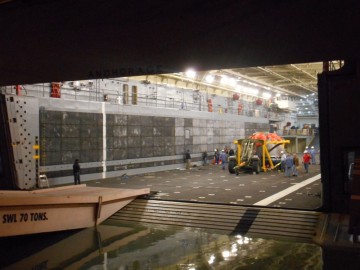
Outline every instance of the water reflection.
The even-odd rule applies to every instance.
[[[27,247],[20,245],[16,248],[18,258],[1,260],[4,265],[0,265],[6,269],[102,269],[133,270],[150,269],[173,270],[242,269],[323,269],[322,252],[319,246],[307,243],[296,243],[236,235],[225,235],[217,232],[200,229],[167,226],[121,223],[109,221],[95,229],[88,229],[75,232],[54,242],[51,238],[55,237],[59,238],[57,234],[48,234],[32,236],[33,243]],[[42,242],[50,243],[32,253],[24,249],[33,247]],[[19,237],[16,241],[28,241],[28,237]],[[8,243],[15,243],[12,238],[7,238]],[[6,244],[2,238],[2,244]],[[24,254],[23,258],[18,254]]]

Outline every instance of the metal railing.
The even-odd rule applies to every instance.
[[[306,128],[308,129],[299,129],[281,130],[277,131],[276,133],[281,136],[314,136],[318,134],[318,129]]]
[[[268,118],[271,121],[281,122],[285,120],[285,116],[281,114],[268,111],[268,108],[259,105],[257,109],[251,108],[245,108],[239,111],[237,106],[233,106],[223,107],[219,105],[213,105],[212,112],[210,112],[208,103],[204,97],[200,97],[196,102],[192,102],[191,97],[183,98],[164,97],[157,95],[157,93],[150,95],[138,94],[135,100],[130,94],[126,98],[117,91],[106,89],[101,89],[97,80],[95,83],[94,88],[82,89],[75,89],[66,84],[61,89],[61,99],[67,99],[89,101],[106,102],[114,105],[125,106],[144,106],[192,111],[198,111],[221,114],[229,114],[250,117]],[[45,97],[50,99],[50,83],[45,84],[36,84],[23,87],[22,95],[26,96]],[[318,134],[318,129],[308,128],[302,129],[277,130],[276,133],[281,136],[314,136]],[[0,87],[0,92],[6,94],[17,94],[14,86]]]
[[[61,98],[63,99],[105,102],[112,104],[125,105],[135,105],[176,109],[180,110],[199,111],[216,113],[221,114],[230,114],[251,117],[256,117],[267,118],[270,120],[284,121],[284,116],[271,112],[264,106],[257,106],[257,109],[251,107],[251,102],[244,101],[244,108],[240,110],[237,107],[229,105],[225,107],[214,103],[210,111],[208,101],[203,97],[200,97],[197,101],[192,101],[190,95],[185,98],[176,98],[160,96],[156,94],[147,95],[138,93],[136,99],[132,99],[131,95],[124,97],[122,91],[118,91],[106,89],[102,89],[99,84],[97,79],[95,83],[92,87],[77,89],[66,84],[61,87]],[[43,97],[51,98],[50,95],[51,87],[49,83],[40,84],[26,85],[22,87],[22,95],[26,96]],[[0,92],[6,94],[16,94],[14,86],[8,86],[4,87],[1,87]],[[224,100],[228,98],[225,96]]]

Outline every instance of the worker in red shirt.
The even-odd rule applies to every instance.
[[[303,162],[306,174],[307,173],[309,172],[309,166],[311,158],[311,157],[307,150],[305,150],[304,153],[303,158]]]

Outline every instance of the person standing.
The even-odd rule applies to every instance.
[[[293,176],[298,176],[298,175],[299,159],[296,153],[294,153],[293,158],[293,164],[294,162],[293,169]]]
[[[215,151],[215,164],[219,164],[219,155],[220,157],[219,152],[216,148],[214,151]]]
[[[281,167],[281,171],[284,172],[285,172],[285,167],[286,153],[283,152],[285,151],[282,151],[280,152],[281,156],[281,165],[280,163]]]
[[[222,170],[225,170],[226,165],[227,161],[227,155],[225,151],[223,149],[220,154],[219,158],[221,161],[222,166]]]
[[[73,165],[73,169],[74,181],[75,185],[80,184],[80,168],[79,161],[80,160],[76,159]]]
[[[290,154],[289,153],[286,157],[285,162],[285,176],[290,177],[292,174],[294,162],[293,161],[293,156]]]
[[[207,158],[208,156],[206,151],[205,150],[202,154],[203,165],[205,166],[207,163]]]
[[[186,165],[186,169],[190,169],[191,161],[190,149],[189,151],[188,149],[185,155]]]
[[[316,164],[316,160],[315,155],[316,155],[316,151],[314,147],[315,146],[311,146],[310,152],[311,158],[311,164],[314,165]]]
[[[309,166],[311,158],[311,157],[307,150],[305,150],[304,153],[303,158],[303,162],[306,174],[307,173],[309,173]]]

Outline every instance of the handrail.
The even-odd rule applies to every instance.
[[[243,100],[240,110],[238,105],[233,106],[231,102],[228,102],[229,97],[222,97],[228,106],[226,107],[220,105],[214,106],[209,111],[209,104],[205,96],[200,96],[196,99],[192,99],[191,95],[183,96],[182,98],[159,96],[156,90],[149,94],[142,94],[136,93],[137,98],[133,100],[131,94],[124,96],[122,89],[109,89],[101,88],[100,84],[100,80],[95,80],[95,83],[91,86],[76,89],[68,84],[61,85],[61,98],[66,99],[71,99],[89,101],[106,102],[110,104],[122,106],[143,106],[174,109],[180,110],[197,111],[222,114],[229,114],[249,117],[262,118],[266,118],[271,121],[284,122],[286,117],[280,113],[272,112],[264,105],[254,106],[254,102]],[[41,97],[50,99],[50,83],[41,83],[43,84],[23,85],[22,88],[24,89],[23,94],[27,96]],[[316,135],[317,129],[291,129],[289,130],[278,130],[277,133],[282,136],[311,136]],[[16,94],[13,86],[0,87],[1,93],[8,94]],[[128,91],[131,92],[131,86]]]
[[[124,100],[124,95],[122,91],[118,90],[104,89],[97,86],[97,82],[95,82],[94,86],[86,88],[76,89],[67,84],[62,85],[61,90],[61,98],[68,99],[90,101],[107,102],[111,104],[126,105],[137,105],[153,107],[170,108],[182,110],[197,111],[209,112],[209,105],[204,96],[199,97],[196,102],[191,101],[191,96],[180,98],[176,98],[160,96],[156,93],[148,94],[137,94],[136,104],[132,104],[132,99],[130,94]],[[270,118],[271,114],[265,106],[259,106],[254,109],[251,101],[242,101],[246,106],[240,110],[235,106],[228,104],[226,107],[219,105],[213,107],[212,113],[227,114],[231,114],[252,117]],[[22,86],[24,90],[24,95],[45,98],[49,98],[50,88],[50,83],[44,83],[42,84],[33,84],[31,87],[26,85]],[[7,86],[0,89],[3,94],[16,94],[13,86]],[[227,101],[228,97],[222,97]]]

